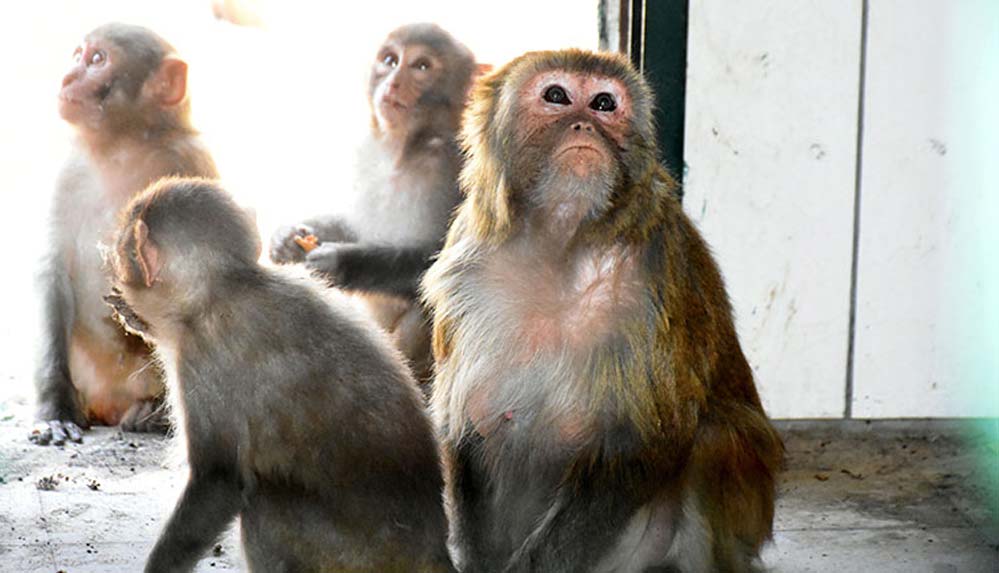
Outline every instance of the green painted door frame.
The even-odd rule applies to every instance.
[[[655,115],[661,158],[674,177],[681,182],[685,171],[684,154],[684,133],[689,0],[605,0],[601,5],[601,33],[606,36],[608,11],[616,8],[619,45],[606,47],[627,52],[636,68],[642,71],[656,94],[657,102]]]

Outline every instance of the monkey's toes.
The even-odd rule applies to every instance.
[[[71,421],[51,420],[50,421],[37,423],[29,435],[29,441],[41,446],[50,445],[60,446],[65,444],[67,440],[78,443],[82,443],[83,439],[83,431],[77,424]]]

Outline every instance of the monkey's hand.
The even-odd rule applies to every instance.
[[[306,251],[296,242],[295,238],[301,238],[316,234],[315,229],[309,225],[300,224],[281,227],[272,235],[269,251],[270,260],[279,264],[285,264],[301,262],[306,259]]]
[[[341,243],[322,243],[305,255],[305,266],[311,270],[318,271],[334,286],[349,287],[350,273],[349,265],[350,257],[349,253],[356,248],[357,244]]]

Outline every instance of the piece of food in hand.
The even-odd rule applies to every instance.
[[[113,287],[112,293],[103,297],[106,304],[112,308],[112,318],[122,326],[125,331],[131,334],[145,338],[145,336],[148,331],[148,326],[143,319],[136,314],[127,303],[122,296],[120,289]]]
[[[301,236],[295,236],[294,239],[295,243],[301,247],[307,254],[319,246],[319,239],[314,235],[310,234],[303,237]]]

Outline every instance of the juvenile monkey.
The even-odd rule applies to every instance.
[[[216,184],[202,179],[163,179],[138,196],[125,208],[116,241],[115,274],[120,296],[110,298],[131,328],[155,342],[156,352],[167,374],[169,398],[177,429],[186,445],[190,470],[187,486],[147,561],[146,572],[189,571],[236,515],[240,517],[245,556],[251,571],[300,571],[443,572],[452,570],[445,545],[446,523],[440,496],[442,481],[436,443],[416,385],[399,355],[380,330],[346,304],[342,294],[325,288],[302,270],[264,268],[256,262],[261,248],[254,221]]]
[[[467,91],[476,69],[473,54],[438,26],[430,24],[411,24],[392,31],[379,50],[371,72],[368,95],[372,116],[372,134],[359,151],[355,204],[345,217],[320,217],[277,230],[272,239],[269,257],[280,264],[304,260],[307,267],[320,271],[332,284],[361,296],[379,324],[391,334],[398,348],[406,355],[419,381],[429,380],[432,365],[429,324],[416,295],[420,278],[443,242],[450,216],[460,198],[456,181],[461,161],[456,139]],[[298,241],[305,237],[316,237],[320,246],[307,252]]]
[[[424,277],[425,298],[433,306],[434,350],[438,365],[431,405],[442,437],[451,544],[457,567],[464,572],[756,571],[760,546],[771,536],[776,474],[782,461],[783,444],[766,417],[736,335],[721,275],[700,235],[682,211],[674,192],[677,185],[658,162],[652,118],[653,95],[623,56],[570,50],[526,54],[477,84],[464,124],[463,145],[468,157],[460,178],[466,196],[439,257]]]
[[[177,57],[173,48],[155,33],[142,27],[115,23],[102,26],[89,33],[74,53],[74,63],[62,81],[58,102],[60,116],[74,127],[77,137],[74,151],[59,176],[52,206],[49,249],[40,276],[44,308],[42,350],[36,369],[37,419],[43,424],[32,433],[31,440],[41,444],[83,440],[81,430],[92,423],[121,426],[130,431],[164,430],[166,418],[157,410],[163,387],[158,370],[149,363],[149,349],[138,337],[126,335],[114,324],[101,298],[110,288],[99,244],[109,244],[117,211],[152,181],[167,175],[217,176],[214,162],[191,125],[186,63]]]

